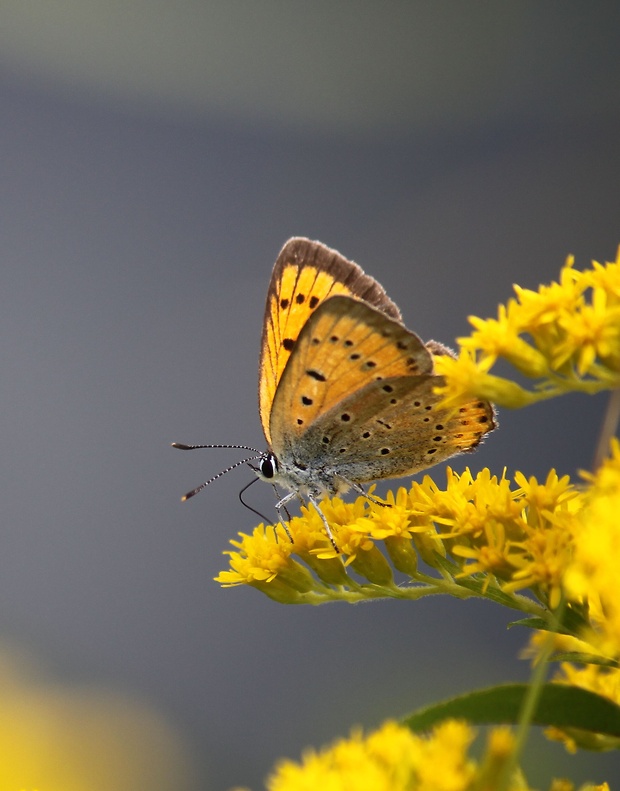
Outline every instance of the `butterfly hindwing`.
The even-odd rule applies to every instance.
[[[296,443],[295,463],[302,465],[321,458],[321,464],[345,480],[357,483],[410,475],[449,458],[458,452],[472,450],[493,426],[493,409],[487,402],[475,401],[467,403],[454,412],[439,408],[434,388],[443,382],[442,377],[430,375],[392,377],[369,383],[361,390],[348,396],[325,413],[320,415]]]
[[[326,299],[337,294],[357,297],[395,319],[401,318],[397,307],[387,296],[383,288],[357,265],[321,243],[302,238],[293,238],[285,244],[274,266],[268,290],[263,326],[259,367],[259,412],[266,439],[271,442],[270,417],[277,388],[291,353],[302,329],[314,311]]]

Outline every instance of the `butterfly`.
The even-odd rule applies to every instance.
[[[233,464],[229,469],[257,460],[257,476],[289,491],[276,505],[278,513],[294,496],[315,505],[332,545],[338,550],[332,531],[320,507],[320,499],[353,490],[368,497],[362,485],[377,480],[409,476],[463,451],[472,451],[496,424],[492,404],[477,399],[451,411],[441,408],[435,390],[444,380],[434,373],[434,358],[453,352],[433,340],[426,343],[402,324],[400,311],[381,285],[353,262],[319,242],[295,237],[286,242],[275,263],[268,289],[262,331],[259,368],[259,414],[268,449],[263,454]],[[231,446],[201,446],[172,443],[182,449]],[[196,493],[222,473],[189,493],[184,500]]]

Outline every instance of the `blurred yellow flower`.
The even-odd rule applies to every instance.
[[[179,738],[157,713],[146,706],[119,694],[81,686],[77,688],[52,683],[41,676],[28,657],[5,649],[0,654],[0,743],[3,749],[0,764],[0,790],[13,791],[23,789],[45,791],[132,791],[143,788],[151,791],[192,788],[188,756]]]
[[[428,735],[419,735],[391,720],[376,731],[365,736],[360,729],[353,730],[349,739],[342,739],[320,751],[306,750],[300,764],[286,759],[279,763],[267,782],[268,791],[315,791],[320,788],[329,791],[440,791],[464,791],[473,787],[478,776],[476,763],[468,756],[467,751],[474,736],[473,730],[464,723],[448,720],[437,727]],[[512,785],[508,788],[524,790],[524,786]]]
[[[587,475],[590,487],[585,496],[585,504],[574,527],[574,553],[572,561],[566,569],[564,584],[568,596],[575,600],[586,602],[589,606],[592,629],[586,638],[606,656],[620,658],[620,576],[619,572],[620,550],[620,441],[613,439],[611,454],[595,475]]]
[[[349,738],[343,738],[320,750],[306,749],[299,763],[285,758],[277,763],[266,784],[267,791],[403,791],[468,791],[501,788],[505,791],[532,791],[519,767],[512,767],[512,758],[518,743],[509,728],[503,726],[491,728],[479,759],[468,756],[468,751],[476,735],[474,729],[463,721],[446,719],[424,734],[414,733],[397,722],[388,721],[375,731],[365,735],[360,728],[353,729]],[[575,785],[564,778],[551,781],[548,791],[575,791]],[[600,785],[584,784],[579,791],[609,791],[609,786],[604,783]]]

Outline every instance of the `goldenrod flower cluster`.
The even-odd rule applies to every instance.
[[[620,519],[620,443],[613,441],[611,455],[595,476],[589,475],[586,485],[579,486],[551,471],[543,482],[518,472],[512,478],[493,476],[487,468],[475,476],[467,469],[460,475],[447,467],[445,488],[439,487],[430,476],[388,495],[384,504],[360,497],[350,504],[337,497],[320,504],[346,560],[329,543],[319,516],[312,505],[288,523],[292,544],[281,526],[260,526],[234,543],[235,549],[229,551],[230,568],[215,578],[226,587],[249,584],[282,603],[318,603],[337,600],[353,602],[383,597],[417,599],[429,594],[447,593],[460,598],[483,596],[549,622],[563,597],[582,628],[578,636],[589,643],[588,651],[615,660],[620,658]]]
[[[556,648],[562,655],[575,657],[579,664],[563,661],[553,681],[588,690],[608,699],[620,707],[620,577],[618,573],[618,564],[620,560],[620,443],[614,438],[610,458],[605,461],[596,475],[585,475],[591,485],[582,495],[583,507],[575,514],[571,524],[572,540],[572,557],[564,575],[563,588],[568,601],[579,603],[588,615],[587,626],[581,631],[579,640],[563,635],[556,635]],[[620,739],[608,735],[582,731],[577,729],[565,730],[551,728],[546,731],[548,737],[562,741],[572,753],[577,747],[600,750],[620,749]],[[535,655],[541,643],[540,634],[532,640]]]
[[[229,551],[230,567],[215,579],[226,586],[250,584],[277,600],[288,603],[317,603],[336,600],[356,601],[382,597],[417,599],[426,594],[444,592],[463,598],[476,595],[500,598],[505,604],[543,617],[546,606],[556,607],[561,591],[562,577],[570,561],[572,533],[567,523],[579,506],[580,494],[567,478],[551,472],[543,484],[517,473],[512,482],[504,476],[498,479],[486,469],[474,477],[467,468],[460,476],[448,467],[446,486],[441,489],[430,476],[388,495],[384,505],[359,496],[352,504],[335,497],[320,504],[346,561],[331,547],[315,507],[302,507],[302,515],[289,520],[290,543],[281,526],[258,526],[252,534],[232,542],[236,549]],[[534,592],[540,604],[514,592],[527,588]]]
[[[504,779],[507,762],[514,747],[514,738],[507,728],[499,727],[491,730],[481,759],[475,760],[467,754],[475,735],[474,730],[465,723],[457,720],[446,720],[426,735],[419,735],[393,721],[388,721],[375,732],[364,735],[360,729],[354,729],[349,738],[340,740],[320,751],[306,750],[300,763],[287,760],[280,761],[266,783],[268,791],[315,791],[322,788],[331,791],[470,791],[474,789],[493,789],[501,787],[506,791],[530,791],[530,787],[518,771],[512,772]],[[552,781],[549,791],[574,791],[575,787],[567,780]],[[607,784],[582,786],[581,791],[609,791]]]
[[[497,319],[469,318],[474,330],[470,336],[458,339],[460,350],[458,357],[454,359],[444,355],[436,360],[437,372],[445,376],[445,385],[437,389],[444,394],[446,403],[456,403],[473,398],[484,398],[498,405],[515,408],[570,391],[594,392],[620,387],[620,247],[616,261],[604,265],[594,262],[591,270],[579,271],[573,268],[574,259],[570,256],[560,274],[559,280],[534,291],[515,286],[516,297],[499,306]],[[489,372],[499,358],[505,360],[526,377],[534,381],[533,387],[529,389],[513,381],[494,375]]]

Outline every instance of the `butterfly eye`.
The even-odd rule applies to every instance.
[[[272,454],[267,454],[260,460],[259,467],[259,472],[261,477],[268,480],[272,479],[276,474],[278,470],[277,458]]]

